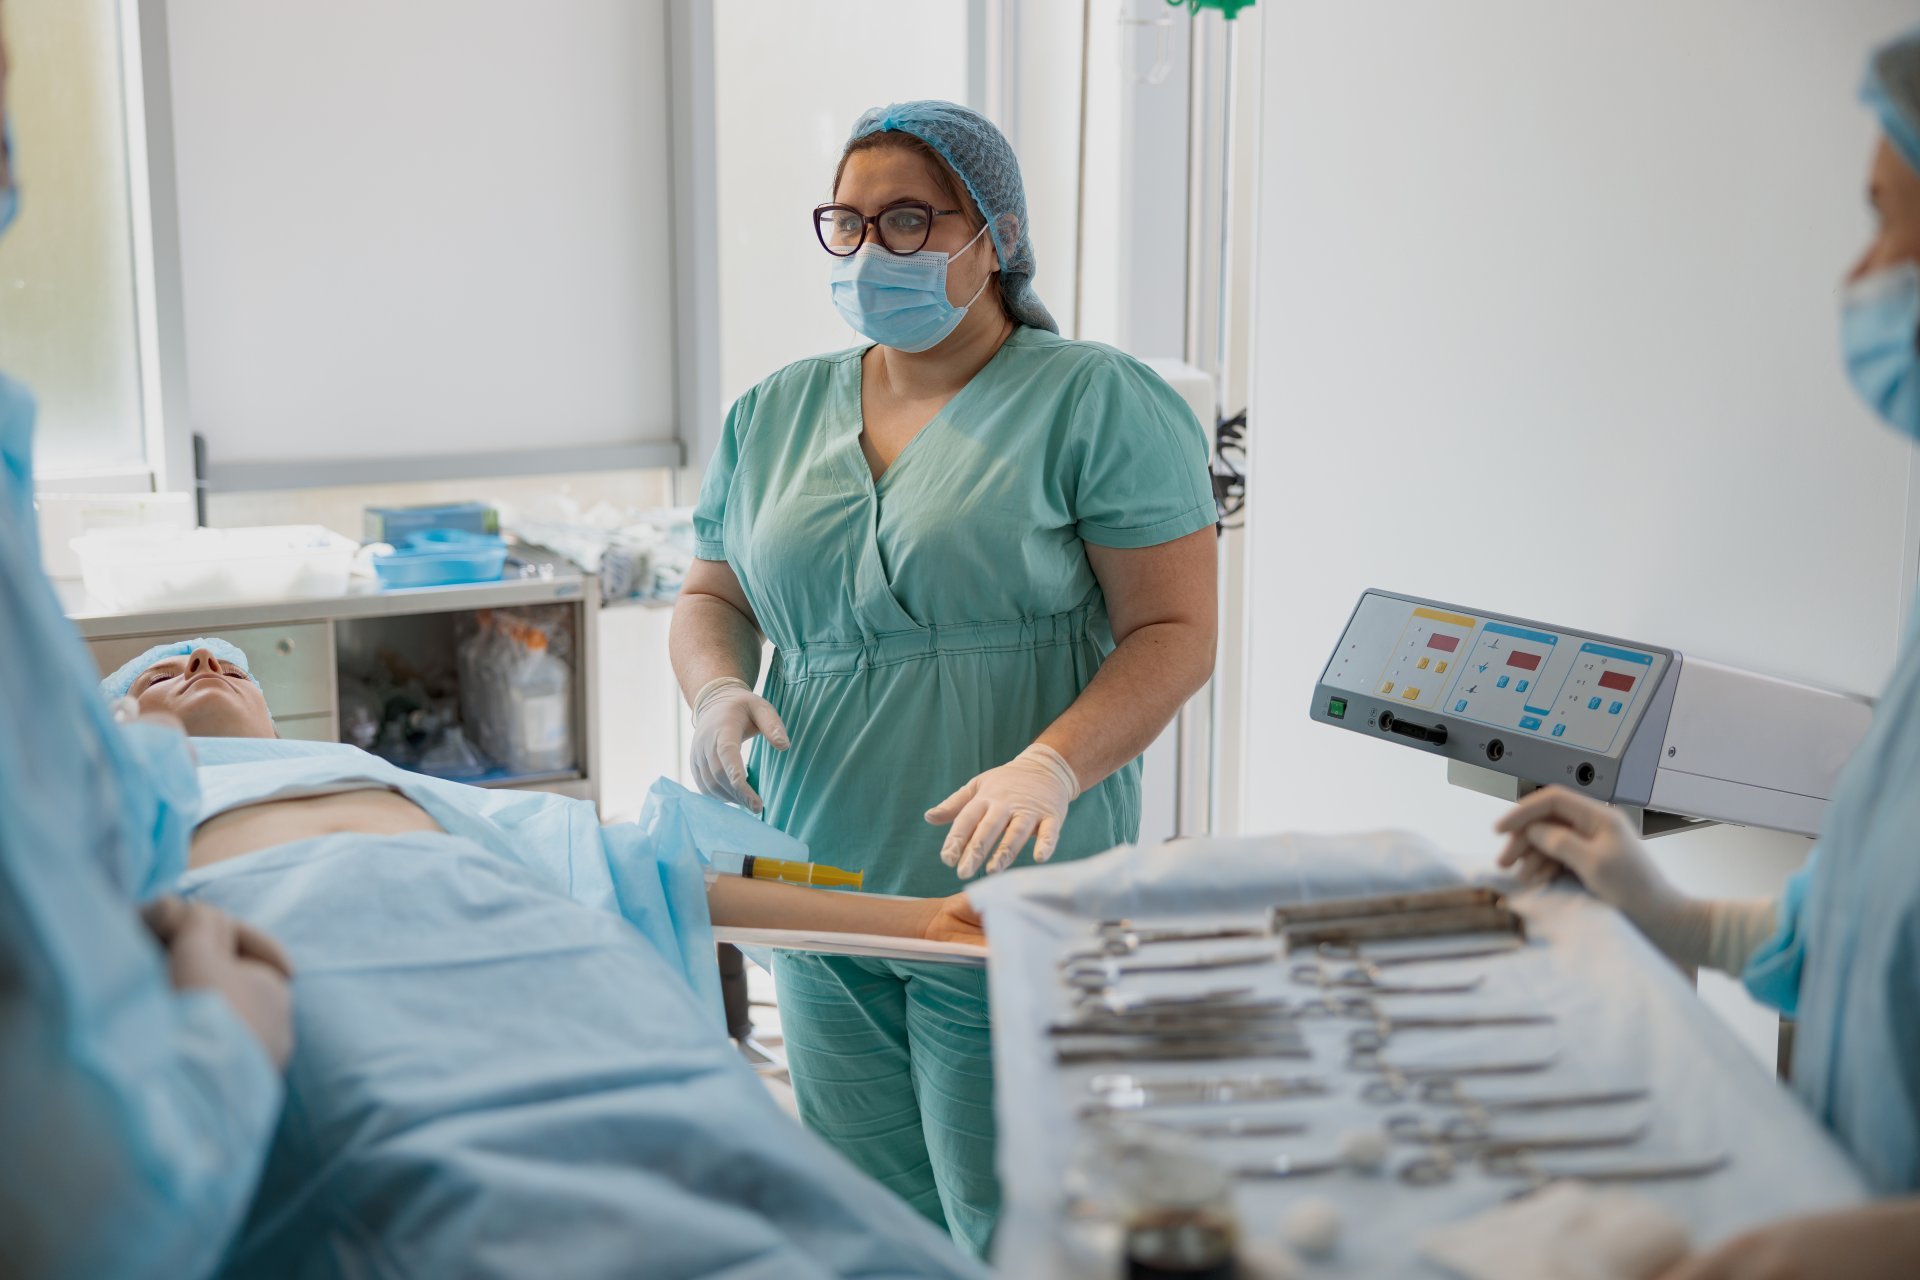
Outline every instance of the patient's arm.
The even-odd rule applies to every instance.
[[[716,877],[708,893],[710,919],[716,927],[771,928],[886,935],[985,945],[984,929],[963,893],[932,899],[867,898],[855,893],[832,892],[733,876]]]

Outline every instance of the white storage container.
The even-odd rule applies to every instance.
[[[96,531],[71,540],[88,594],[102,607],[123,612],[277,599],[337,597],[345,593],[358,543],[321,526],[306,525],[218,529]]]

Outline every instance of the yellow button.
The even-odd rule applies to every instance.
[[[1448,661],[1442,660],[1437,665],[1435,669],[1437,674],[1443,674],[1448,670]]]
[[[1417,665],[1418,669],[1422,670],[1426,670],[1430,667],[1430,662],[1428,658],[1422,656]]]
[[[1394,689],[1394,682],[1388,681],[1383,684],[1381,691],[1383,695],[1390,695]]]
[[[1400,695],[1405,699],[1411,701],[1417,701],[1420,696],[1420,689],[1409,687]]]

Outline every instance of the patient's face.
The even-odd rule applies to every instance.
[[[186,656],[163,659],[142,672],[130,690],[143,713],[165,712],[177,716],[191,736],[273,738],[277,736],[261,689],[233,664],[221,662],[205,649],[199,649]]]

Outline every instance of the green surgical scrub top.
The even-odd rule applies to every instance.
[[[731,565],[775,654],[762,692],[782,716],[792,742],[784,753],[757,739],[748,770],[771,824],[807,842],[815,860],[865,872],[867,891],[935,897],[963,887],[937,856],[947,829],[926,823],[924,813],[975,776],[1016,756],[1078,697],[1114,646],[1105,602],[1086,555],[1086,544],[1133,549],[1176,540],[1215,522],[1206,438],[1188,405],[1154,372],[1113,348],[1022,326],[875,481],[861,447],[861,348],[793,363],[746,392],[731,409],[694,512],[697,557]],[[1141,801],[1137,758],[1075,800],[1064,823],[1056,859],[1087,856],[1137,838]]]

